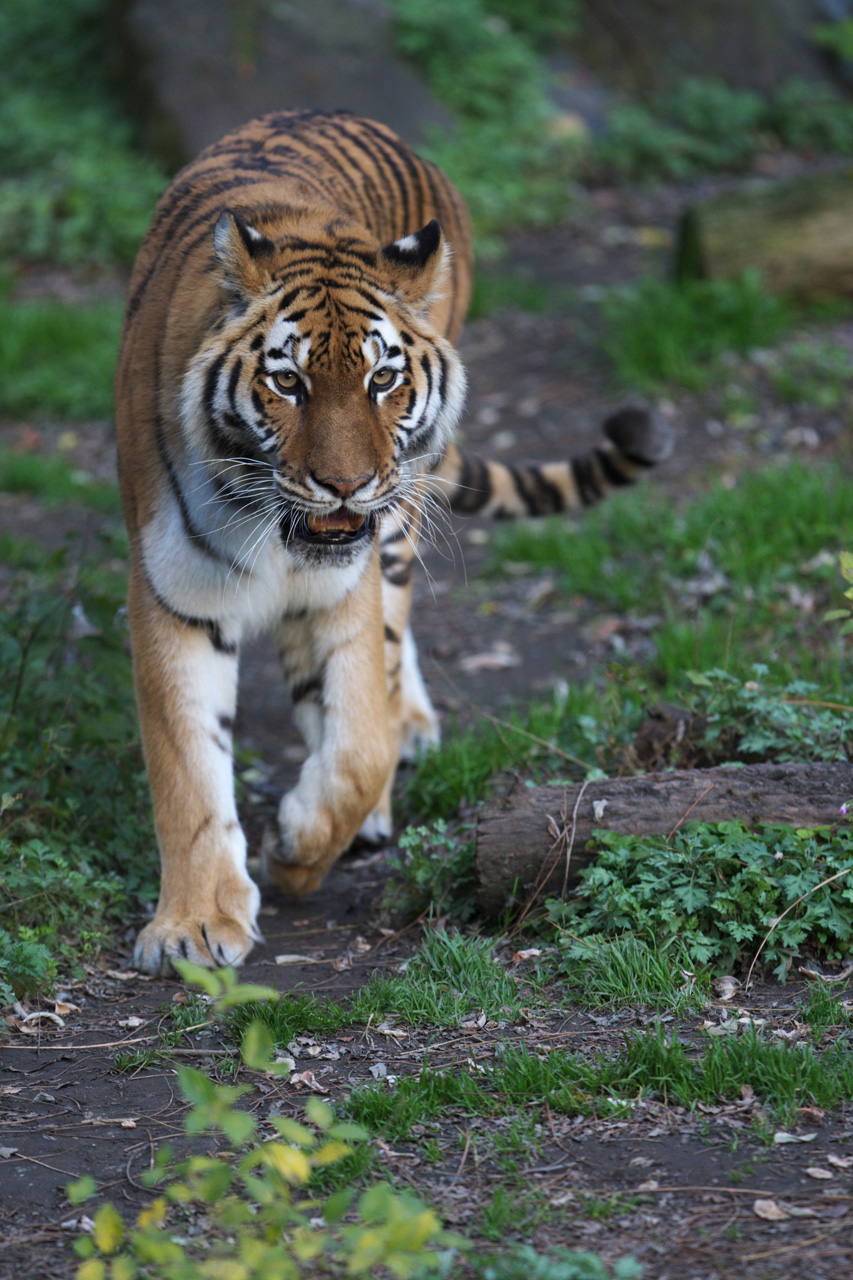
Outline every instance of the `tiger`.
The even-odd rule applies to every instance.
[[[251,634],[271,629],[308,755],[278,810],[278,847],[265,855],[264,878],[292,896],[312,892],[357,834],[378,842],[391,836],[391,794],[398,760],[439,739],[439,724],[422,678],[409,621],[413,569],[428,503],[464,513],[510,517],[574,510],[637,478],[670,451],[669,431],[642,409],[626,408],[607,419],[603,445],[568,461],[521,468],[470,456],[451,442],[466,399],[466,377],[456,349],[472,289],[472,232],[465,204],[449,180],[382,124],[340,112],[284,111],[253,120],[205,150],[176,176],[160,199],[131,274],[115,386],[120,491],[130,544],[128,607],[135,689],[162,870],[157,912],[137,937],[133,963],[140,972],[165,973],[179,956],[203,966],[239,965],[258,939],[259,890],[247,872],[247,845],[234,802],[233,749],[240,644]]]

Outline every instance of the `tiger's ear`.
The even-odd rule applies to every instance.
[[[450,250],[439,222],[433,218],[422,230],[386,245],[381,252],[386,263],[391,269],[395,292],[416,309],[426,309],[433,298],[439,294],[448,265]]]
[[[218,218],[213,235],[215,257],[224,270],[223,287],[233,307],[240,309],[251,296],[259,294],[268,282],[269,278],[266,261],[274,251],[274,243],[249,224],[235,210],[225,209]]]

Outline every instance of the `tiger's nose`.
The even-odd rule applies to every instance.
[[[354,493],[373,478],[375,472],[364,472],[353,478],[348,478],[337,476],[320,476],[315,473],[314,478],[321,485],[336,492],[343,499],[352,497]]]

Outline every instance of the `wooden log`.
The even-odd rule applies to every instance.
[[[759,181],[689,207],[681,219],[676,258],[678,279],[734,277],[751,268],[760,270],[767,290],[804,299],[838,298],[853,295],[853,168],[847,168],[776,183]]]
[[[504,797],[485,804],[477,825],[478,906],[485,915],[498,915],[509,903],[523,903],[542,885],[541,897],[559,896],[595,858],[594,828],[630,835],[668,834],[685,821],[717,822],[739,820],[751,825],[761,822],[778,822],[800,827],[824,826],[839,821],[839,806],[853,795],[853,764],[765,764],[653,773],[568,786],[516,786]],[[574,817],[575,829],[566,876],[566,852]]]

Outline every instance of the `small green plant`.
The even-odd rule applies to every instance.
[[[838,629],[841,636],[849,634],[853,631],[853,605],[829,611],[824,616],[824,621],[841,622],[842,626]],[[839,560],[842,577],[849,584],[847,589],[844,593],[845,598],[853,602],[853,553],[847,552],[840,552]]]
[[[0,1006],[10,1004],[29,995],[51,990],[56,977],[57,963],[55,955],[39,940],[35,930],[24,927],[16,931],[14,936],[4,929],[0,929]]]
[[[529,1236],[553,1214],[541,1192],[523,1192],[501,1185],[496,1188],[489,1203],[484,1206],[480,1215],[479,1234],[496,1244],[518,1235]]]
[[[317,1274],[318,1265],[356,1275],[372,1274],[380,1264],[401,1280],[439,1274],[446,1259],[438,1250],[454,1249],[466,1242],[442,1230],[436,1215],[408,1193],[396,1193],[384,1182],[373,1183],[357,1198],[352,1186],[319,1196],[307,1188],[315,1172],[337,1165],[365,1142],[366,1135],[357,1125],[337,1120],[329,1104],[312,1097],[306,1106],[306,1124],[277,1114],[267,1122],[273,1136],[262,1136],[256,1116],[237,1105],[253,1086],[218,1084],[193,1067],[178,1067],[179,1087],[189,1105],[184,1124],[189,1137],[212,1131],[223,1138],[227,1149],[217,1158],[197,1154],[174,1164],[169,1149],[160,1149],[145,1183],[161,1192],[139,1215],[130,1231],[114,1206],[107,1201],[94,1212],[92,1234],[80,1237],[74,1246],[82,1260],[76,1280],[124,1279],[143,1274],[198,1280],[231,1275],[251,1280],[293,1280]],[[277,991],[250,984],[238,984],[232,970],[212,972],[179,960],[175,963],[185,979],[201,986],[219,1014],[258,1000],[279,1000]],[[282,1074],[272,1059],[272,1036],[261,1022],[251,1022],[244,1033],[240,1054],[249,1071]],[[190,1238],[176,1229],[189,1208],[205,1216],[205,1232]],[[83,1203],[96,1191],[91,1178],[69,1186],[68,1193],[73,1204]]]
[[[557,927],[559,944],[568,958],[584,960],[587,939],[632,933],[652,939],[663,949],[680,941],[694,966],[709,964],[728,972],[735,963],[750,961],[765,937],[769,935],[761,956],[783,983],[793,957],[806,949],[819,950],[830,959],[841,959],[853,942],[853,885],[848,874],[853,864],[853,841],[849,831],[799,831],[781,825],[765,825],[752,832],[742,823],[688,824],[670,837],[625,837],[602,831],[597,837],[599,850],[595,863],[582,871],[577,896],[569,903],[557,899],[549,903],[550,920]],[[832,883],[821,883],[841,873]]]
[[[268,1029],[276,1046],[285,1048],[297,1035],[317,1035],[332,1034],[349,1025],[353,1019],[351,1013],[342,1005],[333,1001],[321,1001],[311,994],[296,993],[282,1001],[247,1003],[241,1004],[232,1011],[227,1020],[227,1033],[230,1040],[239,1040],[252,1022],[260,1022]]]
[[[760,663],[753,666],[751,679],[744,681],[724,671],[690,672],[685,674],[693,687],[691,709],[703,727],[690,741],[690,752],[698,753],[703,763],[715,764],[733,761],[751,762],[768,761],[780,762],[843,761],[853,756],[853,710],[821,699],[818,685],[805,681],[793,681],[781,684],[773,679],[765,665]]]
[[[469,920],[475,912],[476,884],[473,841],[465,840],[465,832],[450,834],[443,819],[438,819],[430,826],[408,827],[399,838],[397,855],[389,859],[389,864],[398,874],[400,882],[390,884],[386,892],[386,903],[414,913],[430,908],[463,922]]]
[[[647,106],[633,103],[615,107],[610,113],[607,130],[589,155],[588,168],[623,181],[679,180],[713,170],[741,171],[750,167],[761,150],[782,145],[801,150],[846,154],[853,152],[853,107],[825,83],[792,78],[768,101],[749,91],[731,89],[719,80],[693,77]],[[844,24],[832,24],[822,29],[827,48],[833,40],[844,39],[839,33]]]
[[[605,330],[604,347],[621,382],[641,391],[650,391],[672,382],[696,391],[710,384],[717,359],[726,351],[744,352],[774,343],[792,322],[790,311],[781,300],[763,291],[758,273],[748,272],[736,280],[687,280],[675,285],[649,277],[636,285],[610,291],[602,300],[601,309]]]

